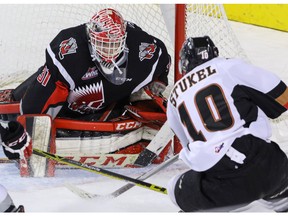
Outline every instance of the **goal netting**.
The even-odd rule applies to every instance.
[[[120,12],[126,20],[134,22],[147,32],[154,35],[159,38],[165,43],[172,58],[172,69],[170,73],[169,81],[172,85],[174,81],[174,52],[174,37],[175,31],[181,31],[175,28],[175,5],[171,4],[164,5],[150,4],[123,4],[103,5],[97,4],[93,5],[89,4],[38,4],[34,5],[26,4],[13,4],[9,5],[0,5],[0,20],[1,24],[0,45],[0,88],[10,85],[14,86],[36,71],[45,62],[45,49],[49,43],[56,35],[60,30],[87,22],[98,10],[108,7],[112,7]],[[186,32],[185,37],[192,36],[210,35],[221,50],[220,55],[227,57],[242,57],[246,58],[243,51],[228,22],[222,5],[210,4],[204,5],[196,4],[194,5],[187,5],[183,14],[185,17],[185,26]]]
[[[179,75],[177,71],[177,62],[179,50],[183,40],[189,36],[198,36],[209,35],[220,50],[220,56],[229,58],[234,57],[242,58],[249,61],[235,35],[227,19],[223,5],[213,4],[191,4],[187,5],[161,4],[116,4],[110,5],[92,4],[0,4],[0,21],[1,25],[0,44],[0,89],[13,88],[35,72],[45,62],[45,49],[49,43],[60,30],[87,22],[98,10],[108,7],[116,9],[123,15],[124,19],[134,22],[147,32],[154,35],[162,40],[166,44],[168,51],[172,58],[172,64],[169,79],[170,86],[173,85],[175,77]],[[286,116],[285,115],[277,121],[273,121],[274,133],[275,138],[282,143],[286,142],[287,138],[285,131],[287,124]],[[169,93],[169,87],[166,92],[166,97]],[[288,146],[285,151],[288,153]]]

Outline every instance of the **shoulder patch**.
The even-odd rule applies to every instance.
[[[64,56],[69,54],[76,53],[76,49],[78,48],[76,41],[77,40],[71,37],[69,39],[65,40],[62,41],[59,46],[59,57],[61,60],[64,59]]]
[[[141,45],[139,47],[139,57],[140,61],[143,61],[145,59],[151,59],[153,57],[157,47],[156,45],[152,43],[153,44],[145,43],[141,43]]]

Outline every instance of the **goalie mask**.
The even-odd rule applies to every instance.
[[[185,74],[189,72],[197,66],[202,64],[214,58],[219,56],[218,48],[214,45],[213,41],[211,40],[209,36],[206,36],[202,37],[196,37],[194,38],[190,37],[184,42],[180,51],[180,55],[179,68],[180,73]]]
[[[87,23],[87,30],[90,42],[89,46],[92,59],[103,75],[106,79],[114,84],[119,85],[123,84],[126,79],[126,68],[121,68],[117,67],[127,60],[127,50],[124,51],[126,43],[126,39],[127,35],[126,30],[126,24],[120,13],[110,8],[105,9],[101,10],[92,17],[89,23]]]

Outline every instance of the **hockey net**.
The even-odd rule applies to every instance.
[[[1,24],[0,45],[0,89],[13,88],[35,72],[45,62],[45,49],[49,43],[62,29],[78,25],[87,22],[98,10],[108,7],[118,10],[123,16],[125,20],[131,21],[139,25],[142,29],[159,38],[166,44],[168,51],[172,59],[172,63],[169,78],[169,86],[163,95],[168,96],[170,90],[175,80],[179,79],[179,74],[177,70],[178,54],[184,39],[190,36],[198,36],[209,35],[220,50],[220,56],[228,58],[234,57],[238,57],[249,61],[244,52],[227,19],[223,5],[213,4],[166,5],[150,4],[115,4],[111,5],[91,4],[23,4],[12,4],[10,5],[0,5],[0,20]],[[279,120],[273,121],[273,125],[276,141],[285,142],[287,137],[283,130],[288,122],[285,116]],[[288,150],[286,146],[286,154]]]
[[[121,4],[105,5],[97,4],[93,5],[89,4],[37,4],[35,5],[25,4],[0,5],[0,20],[2,28],[0,38],[0,88],[11,86],[15,86],[37,70],[45,62],[45,49],[49,43],[62,29],[78,25],[86,22],[99,10],[108,7],[114,8],[120,12],[126,20],[134,22],[147,32],[154,35],[159,38],[165,43],[172,58],[172,67],[169,78],[169,82],[172,86],[174,82],[174,54],[179,51],[174,49],[174,38],[175,31],[183,35],[183,37],[194,36],[210,35],[221,50],[220,55],[224,57],[242,57],[246,58],[243,51],[228,22],[222,5],[210,4],[198,4],[185,6],[185,11],[181,12],[185,19],[185,24],[186,34],[180,29],[175,30],[175,5],[139,4]],[[180,40],[176,38],[178,43],[183,44]]]

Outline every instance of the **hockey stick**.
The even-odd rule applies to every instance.
[[[152,162],[160,153],[173,137],[175,135],[174,134],[170,128],[167,121],[166,121],[154,138],[151,141],[147,147],[140,153],[138,157],[134,163],[135,165],[144,166],[142,167],[150,165]]]
[[[115,198],[119,196],[136,185],[129,183],[125,185],[113,192],[109,194],[103,195],[93,194],[79,188],[71,184],[67,183],[64,185],[72,192],[82,198],[88,199],[101,198],[105,197],[106,198]],[[149,171],[141,175],[136,179],[141,180],[145,180],[150,177],[167,167],[178,160],[179,156],[179,154],[177,154]]]
[[[7,158],[0,158],[0,163],[13,163],[16,161],[12,160],[11,160]]]
[[[174,136],[174,134],[170,128],[167,121],[162,125],[162,126],[158,133],[156,135],[151,141],[147,147],[140,153],[134,164],[142,167],[150,165],[155,158],[159,155],[164,148]],[[166,113],[167,100],[162,95],[158,96],[152,93],[152,91],[148,88],[144,88],[145,93],[152,98],[159,107]],[[127,111],[132,111],[128,109],[127,109]]]
[[[167,194],[167,189],[163,187],[152,184],[136,179],[132,178],[116,173],[97,167],[84,164],[78,161],[73,160],[66,158],[53,154],[37,149],[33,148],[33,154],[49,159],[74,167],[91,172],[95,173],[100,174],[107,177],[128,182],[135,184],[137,186],[151,190],[157,192],[164,194]]]

